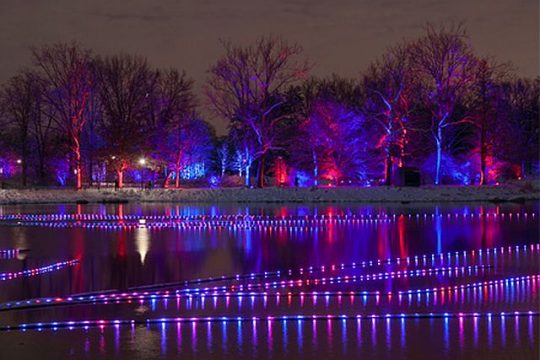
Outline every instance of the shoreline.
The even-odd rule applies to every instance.
[[[408,187],[386,187],[382,186],[366,188],[276,188],[272,187],[261,189],[231,188],[157,189],[123,189],[119,190],[107,189],[87,189],[79,191],[64,189],[18,189],[0,190],[0,205],[37,204],[47,204],[126,203],[161,203],[170,202],[193,203],[436,203],[459,202],[519,202],[540,200],[540,182],[535,180],[508,183],[497,186],[425,186],[416,188]]]

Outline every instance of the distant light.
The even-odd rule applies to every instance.
[[[21,164],[22,162],[22,160],[21,159],[17,159],[16,163],[17,161],[17,164]]]
[[[140,158],[138,162],[140,166],[141,165],[145,165],[146,163],[146,159],[144,158]]]

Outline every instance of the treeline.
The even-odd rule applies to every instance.
[[[154,69],[144,58],[124,54],[102,57],[75,44],[58,44],[32,49],[33,67],[19,72],[5,83],[0,93],[1,136],[0,149],[0,175],[5,180],[17,176],[23,186],[34,184],[73,184],[77,187],[113,181],[121,188],[126,178],[129,183],[152,181],[155,185],[178,186],[192,182],[228,185],[242,183],[263,187],[270,177],[274,183],[302,186],[400,184],[400,178],[406,171],[420,172],[424,183],[486,184],[509,178],[519,178],[538,172],[540,79],[522,79],[513,75],[511,66],[475,54],[464,29],[460,26],[438,27],[427,26],[424,36],[392,46],[356,78],[349,79],[334,75],[324,79],[310,77],[311,64],[303,55],[302,47],[278,37],[264,37],[245,47],[223,41],[224,55],[210,68],[203,98],[198,102],[193,92],[193,82],[186,74],[175,69]],[[229,123],[227,136],[217,137],[211,125],[202,118],[200,110],[202,106]]]

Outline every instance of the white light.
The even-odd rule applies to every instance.
[[[22,162],[22,160],[21,159],[17,159],[16,163],[17,161],[17,164],[21,164]]]
[[[146,163],[146,159],[144,158],[140,158],[138,162],[139,162],[140,165],[145,165]]]

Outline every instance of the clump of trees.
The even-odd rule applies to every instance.
[[[287,174],[291,185],[391,185],[404,168],[420,169],[425,183],[489,184],[503,177],[522,177],[538,172],[540,79],[521,79],[513,75],[510,66],[476,55],[463,26],[428,26],[421,37],[392,46],[357,77],[349,80],[334,74],[327,78],[315,78],[308,75],[313,65],[304,57],[302,47],[278,37],[262,37],[246,47],[223,41],[224,55],[210,67],[208,80],[204,88],[205,101],[198,102],[193,91],[193,82],[182,70],[153,68],[144,58],[126,54],[99,56],[75,43],[50,45],[32,50],[34,67],[20,71],[5,83],[0,90],[0,176],[4,180],[18,173],[21,186],[35,185],[70,184],[79,189],[86,185],[114,182],[117,187],[150,181],[159,186],[179,187],[195,180],[212,179],[212,184],[236,175],[238,185],[264,187],[274,172],[274,163],[278,158],[280,178]],[[218,139],[212,126],[201,117],[200,106],[206,106],[210,113],[229,122],[228,134]]]

